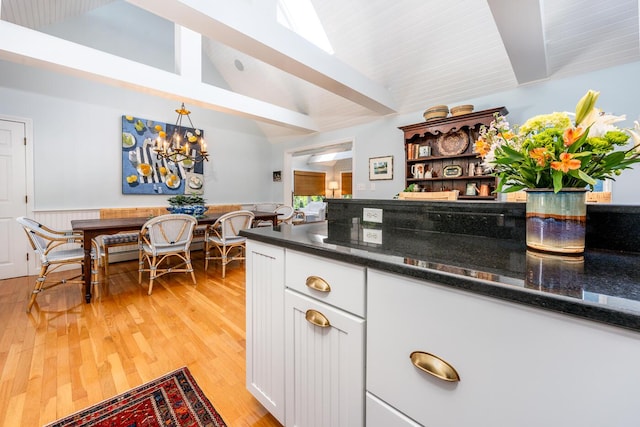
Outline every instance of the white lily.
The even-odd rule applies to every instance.
[[[583,121],[585,127],[591,125],[591,128],[589,132],[589,137],[603,137],[608,131],[619,130],[614,124],[615,123],[626,120],[626,115],[617,116],[605,113],[595,107],[585,118]]]
[[[576,107],[576,112],[575,116],[576,126],[580,126],[585,122],[587,118],[593,111],[597,100],[601,92],[590,90],[581,98]],[[588,126],[590,122],[586,121],[584,128]]]
[[[631,136],[634,142],[634,147],[635,151],[640,153],[640,122],[638,121],[634,121],[634,130],[628,129],[627,130],[627,131]]]

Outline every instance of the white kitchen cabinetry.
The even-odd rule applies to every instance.
[[[367,426],[402,427],[420,427],[420,425],[408,418],[408,417],[374,396],[368,392],[366,394],[366,414]]]
[[[365,371],[364,367],[365,335],[364,323],[366,290],[364,268],[300,253],[271,245],[249,240],[247,244],[246,277],[246,296],[247,388],[283,425],[305,427],[356,427],[364,425]]]
[[[366,289],[365,284],[365,268],[351,265],[293,251],[287,251],[286,280],[286,286],[303,294],[331,305],[335,306],[363,318],[365,314]],[[330,289],[324,291],[320,289],[328,285]]]
[[[284,274],[285,250],[279,247],[248,240],[246,250],[246,385],[251,394],[283,425],[285,418],[284,361]]]
[[[472,426],[476,427],[603,426],[629,427],[638,425],[640,414],[638,399],[640,392],[640,334],[545,311],[466,293],[423,281],[414,280],[369,269],[367,281],[367,406],[367,427],[413,424],[387,423],[385,419],[398,419],[396,410],[425,426],[447,427]],[[409,358],[413,351],[427,352],[449,363],[461,377],[459,382],[444,381],[415,367]],[[389,418],[379,415],[387,409]],[[374,396],[384,402],[378,402],[368,396]]]
[[[355,427],[364,425],[364,345],[364,321],[366,292],[365,279],[365,268],[287,250],[285,282],[287,287],[285,301],[286,425],[304,427]]]
[[[360,318],[291,290],[286,290],[285,304],[286,394],[286,425],[305,427],[355,427],[364,425],[364,320]]]

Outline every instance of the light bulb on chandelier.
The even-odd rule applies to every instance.
[[[157,139],[154,149],[158,160],[164,159],[176,163],[182,162],[183,164],[187,161],[193,164],[204,161],[208,161],[208,155],[206,143],[203,138],[201,130],[194,127],[190,118],[190,111],[186,109],[183,102],[180,109],[175,110],[178,114],[177,120],[172,133],[169,139],[167,139],[167,133],[161,132]],[[185,115],[189,122],[190,128],[184,128],[182,124],[182,120]]]

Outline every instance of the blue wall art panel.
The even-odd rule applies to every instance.
[[[204,187],[203,164],[189,159],[177,162],[161,158],[153,149],[164,145],[164,139],[160,137],[164,134],[171,136],[176,129],[175,125],[129,116],[122,116],[122,194],[166,194],[170,195],[183,194],[204,194]],[[189,135],[196,135],[203,138],[203,131],[181,126],[181,141],[186,141]],[[188,145],[190,157],[199,157],[201,147],[197,142]]]

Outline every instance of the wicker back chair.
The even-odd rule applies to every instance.
[[[256,221],[255,227],[270,227],[282,223],[287,223],[291,224],[294,215],[294,211],[293,207],[286,205],[280,205],[272,211],[277,214],[277,223],[273,225],[273,221],[269,220]]]
[[[164,214],[151,219],[145,223],[141,229],[138,240],[139,250],[139,285],[142,281],[142,272],[149,272],[148,295],[152,293],[154,280],[168,273],[179,272],[190,273],[194,284],[197,284],[191,261],[190,250],[194,229],[198,222],[193,216],[184,214]],[[180,264],[159,268],[162,263],[172,257],[176,257],[182,260]]]
[[[98,268],[97,245],[94,240],[92,247],[92,266],[84,266],[84,248],[82,247],[83,237],[82,233],[65,230],[61,231],[49,228],[31,219],[24,217],[17,217],[17,222],[22,226],[33,249],[38,256],[41,266],[39,274],[29,300],[26,311],[29,312],[34,304],[39,293],[61,284],[70,283],[84,284],[83,275],[84,268],[91,268],[92,276],[92,285],[97,285],[97,272]],[[81,274],[68,278],[47,282],[47,275],[60,267],[77,264],[81,269]]]
[[[291,223],[294,215],[295,210],[291,206],[285,205],[281,205],[273,212],[277,213],[277,224],[284,223]]]
[[[222,266],[222,278],[225,278],[226,269],[226,265],[235,260],[244,260],[245,256],[246,238],[239,235],[240,230],[251,228],[254,218],[253,212],[246,210],[239,210],[222,215],[215,223],[208,226],[205,235],[205,270],[207,270],[209,260],[220,259]],[[210,255],[213,247],[216,251],[215,255]]]

